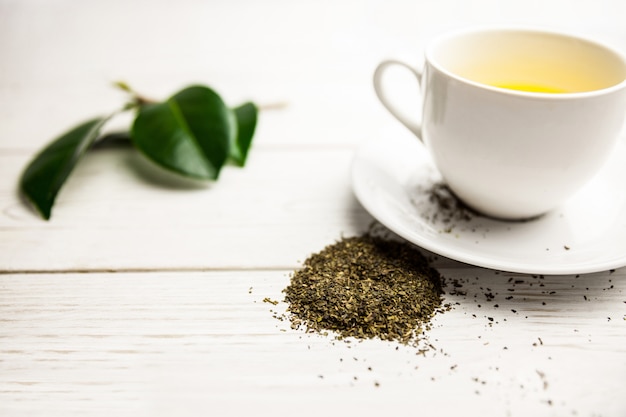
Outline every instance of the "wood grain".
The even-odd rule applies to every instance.
[[[349,343],[291,329],[284,317],[285,303],[275,306],[262,300],[282,301],[281,291],[289,281],[289,270],[261,271],[30,275],[0,275],[0,414],[8,416],[31,415],[61,416],[114,414],[163,416],[185,412],[198,416],[208,413],[235,414],[255,411],[262,415],[295,413],[307,415],[360,412],[369,416],[389,410],[401,414],[410,409],[456,414],[459,405],[494,415],[591,415],[620,416],[626,410],[621,388],[626,369],[626,271],[583,276],[535,277],[466,268],[440,269],[450,284],[456,279],[463,287],[448,285],[446,299],[453,309],[437,316],[427,336],[434,349],[420,356],[415,348],[375,340]]]
[[[183,182],[153,167],[132,149],[105,149],[86,156],[60,193],[50,222],[43,221],[19,199],[14,188],[19,174],[28,159],[12,155],[0,157],[0,175],[10,179],[0,191],[0,269],[7,271],[103,270],[240,268],[294,268],[308,253],[339,238],[343,234],[349,235],[365,231],[372,219],[352,195],[348,176],[353,149],[312,149],[303,150],[255,149],[244,169],[227,166],[218,182],[207,184]]]

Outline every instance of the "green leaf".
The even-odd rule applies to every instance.
[[[231,113],[217,93],[205,86],[191,86],[180,91],[163,103],[145,104],[140,107],[132,129],[131,136],[136,147],[158,165],[188,177],[204,179],[216,179],[229,154],[229,146],[236,131],[236,126]]]
[[[231,159],[240,167],[244,166],[256,127],[258,114],[258,109],[255,104],[251,102],[247,102],[233,109],[237,126],[237,133],[235,137],[234,143],[231,144],[230,155]]]
[[[100,130],[109,117],[100,117],[83,123],[57,138],[39,153],[29,164],[21,177],[20,190],[33,204],[41,214],[44,219],[48,220],[51,215],[51,210],[57,195],[62,186],[74,167],[85,152],[93,143],[99,135]]]

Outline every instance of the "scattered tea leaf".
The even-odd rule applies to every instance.
[[[230,146],[230,156],[238,166],[244,166],[246,161],[247,156],[253,137],[257,122],[258,109],[254,103],[248,102],[233,109],[237,127],[237,132],[234,143]]]
[[[228,108],[218,94],[207,86],[196,85],[184,88],[163,102],[157,102],[140,95],[124,82],[118,82],[114,85],[130,95],[130,100],[120,111],[136,110],[136,115],[130,133],[122,132],[110,133],[99,139],[101,127],[114,115],[95,118],[76,127],[56,139],[40,152],[27,167],[20,181],[20,191],[36,208],[47,221],[50,217],[53,204],[60,189],[83,154],[97,144],[101,147],[117,144],[132,144],[156,164],[182,176],[206,180],[216,180],[225,162],[229,159],[242,168],[245,164],[257,123],[258,107],[251,101],[233,109]]]
[[[21,191],[40,213],[44,219],[48,220],[51,215],[51,210],[58,193],[64,183],[79,160],[94,142],[98,136],[102,127],[109,117],[99,117],[83,123],[57,138],[40,152],[29,164],[21,177],[20,186]]]
[[[164,102],[141,105],[132,128],[131,137],[136,147],[149,158],[162,167],[188,177],[203,179],[217,179],[221,169],[229,154],[230,143],[234,142],[235,123],[230,112],[218,94],[209,88],[202,86],[194,86],[183,89]]]

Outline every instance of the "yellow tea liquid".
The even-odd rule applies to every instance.
[[[495,86],[501,88],[521,91],[532,92],[544,93],[561,94],[569,92],[563,89],[544,85],[533,84],[517,83],[504,83],[502,84],[492,84]]]

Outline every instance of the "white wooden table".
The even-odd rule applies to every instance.
[[[350,162],[358,144],[383,134],[411,136],[383,110],[373,94],[370,79],[375,64],[386,57],[404,58],[418,65],[426,41],[440,32],[473,24],[494,23],[533,25],[584,32],[626,48],[626,28],[621,3],[609,0],[551,1],[407,1],[143,1],[0,0],[0,416],[322,415],[626,416],[626,269],[580,276],[532,276],[491,271],[440,258],[434,264],[446,278],[465,280],[466,295],[445,295],[454,309],[436,317],[429,337],[436,349],[418,356],[415,349],[375,340],[352,344],[290,329],[289,323],[273,318],[287,307],[263,302],[264,297],[279,301],[291,274],[307,256],[342,237],[363,233],[373,220],[352,195],[349,177]],[[61,192],[50,222],[41,221],[17,196],[17,181],[24,166],[43,145],[76,122],[116,109],[125,98],[109,84],[121,78],[146,95],[163,98],[192,81],[212,85],[232,106],[250,98],[259,103],[287,102],[286,109],[263,112],[246,169],[227,168],[215,185],[189,187],[159,173],[130,149],[104,149],[88,154]]]

